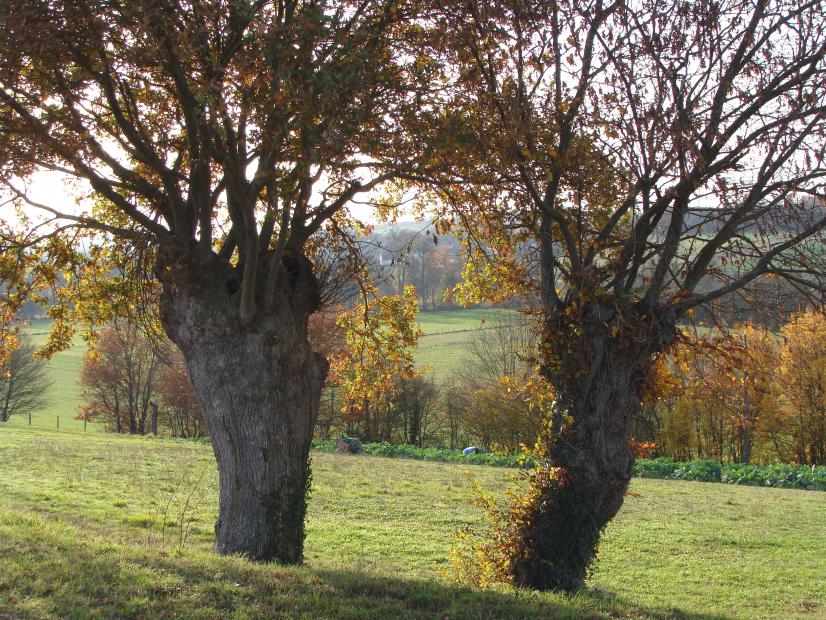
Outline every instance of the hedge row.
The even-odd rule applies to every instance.
[[[386,442],[376,443],[360,443],[361,452],[369,455],[396,458],[482,465],[505,467],[517,467],[522,466],[523,457],[515,455],[499,455],[491,453],[480,453],[464,455],[461,450],[442,448],[421,448],[409,445],[397,445]],[[327,440],[313,440],[313,449],[323,452],[338,452],[335,441]],[[523,465],[529,467],[533,464],[529,461]]]
[[[826,466],[799,466],[780,464],[758,466],[739,463],[723,464],[709,460],[696,460],[688,462],[678,462],[668,458],[660,458],[652,460],[637,460],[634,469],[635,475],[646,478],[706,481],[745,485],[790,488],[826,491]]]
[[[646,478],[716,482],[744,485],[776,487],[826,491],[826,466],[813,467],[778,464],[761,466],[736,463],[724,464],[710,460],[696,460],[688,462],[679,462],[669,458],[660,458],[651,460],[639,459],[634,464],[634,476]],[[462,451],[443,448],[420,448],[408,445],[397,445],[386,442],[378,443],[359,443],[362,451],[366,454],[385,457],[506,467],[530,467],[532,463],[517,455],[502,455],[483,453],[464,455]],[[335,441],[327,440],[314,440],[313,449],[323,452],[338,452]]]

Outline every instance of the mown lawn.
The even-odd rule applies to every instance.
[[[479,592],[457,586],[441,577],[453,531],[482,521],[470,503],[473,476],[500,494],[512,473],[502,469],[342,455],[314,454],[314,483],[309,512],[305,568],[287,568],[216,556],[209,552],[216,509],[216,473],[209,446],[164,439],[123,437],[1,426],[0,449],[5,474],[0,477],[0,618],[265,618],[270,617],[337,618],[826,618],[826,493],[637,479],[618,519],[608,528],[588,590],[573,598],[526,592]]]

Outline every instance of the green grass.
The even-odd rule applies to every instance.
[[[435,379],[440,382],[448,380],[454,369],[459,367],[466,358],[468,343],[473,336],[472,331],[484,326],[483,321],[489,321],[498,313],[514,311],[482,309],[421,312],[417,317],[417,322],[426,335],[422,338],[414,356],[418,368],[429,366]],[[56,430],[58,415],[60,418],[60,430],[83,431],[83,424],[72,419],[79,414],[78,406],[82,401],[82,390],[77,381],[81,370],[86,346],[78,335],[71,348],[56,355],[48,364],[53,383],[47,394],[48,404],[42,410],[32,413],[32,427]],[[32,338],[33,343],[37,346],[44,344],[52,324],[49,319],[34,320],[25,330]],[[14,416],[9,423],[14,426],[28,426],[28,419]],[[87,431],[96,430],[95,424],[88,424]]]
[[[78,432],[83,432],[83,423],[72,419],[79,414],[78,404],[82,402],[81,389],[77,381],[81,370],[86,346],[80,337],[76,336],[71,347],[67,350],[57,354],[47,363],[52,383],[46,394],[47,404],[40,410],[32,413],[32,428],[57,429],[57,417],[60,417],[60,430]],[[36,319],[24,330],[31,338],[37,348],[45,343],[51,326],[50,319]],[[13,426],[28,426],[28,417],[13,416],[8,423]],[[87,431],[96,430],[96,424],[87,424]]]
[[[416,366],[419,370],[429,368],[428,375],[433,377],[437,383],[442,384],[449,382],[453,373],[460,368],[470,356],[468,349],[469,343],[473,337],[473,332],[466,332],[435,334],[431,336],[422,337],[415,352],[414,359]]]
[[[497,309],[460,309],[456,310],[432,311],[420,312],[416,318],[421,329],[427,334],[437,334],[462,330],[472,330],[485,326],[485,323],[504,313],[509,314],[516,314],[515,310]]]
[[[623,510],[607,530],[588,589],[574,598],[526,592],[478,592],[445,581],[437,570],[445,565],[453,531],[482,522],[478,511],[468,503],[472,495],[471,475],[501,495],[510,473],[500,469],[383,458],[313,453],[314,481],[309,510],[305,567],[297,568],[253,564],[240,558],[217,556],[209,552],[217,502],[217,477],[210,447],[189,442],[92,433],[87,435],[5,426],[0,429],[0,447],[5,473],[0,479],[0,618],[269,618],[767,618],[826,618],[826,529],[826,502],[822,493],[657,480],[634,480]],[[180,523],[188,533],[182,545]]]
[[[458,310],[422,312],[417,315],[417,322],[425,335],[420,338],[415,354],[415,361],[418,368],[429,367],[431,376],[440,384],[449,380],[453,372],[460,367],[469,356],[468,349],[469,342],[475,337],[473,331],[485,326],[485,322],[490,321],[499,314],[517,312],[512,310],[486,309],[466,309]]]

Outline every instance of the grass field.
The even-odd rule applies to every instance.
[[[448,382],[452,374],[468,358],[468,344],[474,336],[473,332],[498,315],[504,313],[517,313],[512,310],[479,309],[420,312],[417,316],[417,321],[424,334],[420,339],[415,355],[417,368],[428,366],[432,375],[438,383]]]
[[[314,481],[309,511],[305,568],[287,568],[216,556],[209,552],[216,509],[216,474],[210,446],[171,440],[70,433],[7,426],[0,429],[0,450],[6,475],[0,477],[0,618],[409,618],[676,618],[704,620],[724,618],[826,618],[826,494],[811,492],[635,479],[623,510],[607,530],[588,590],[573,598],[525,592],[479,592],[459,587],[441,577],[453,531],[480,522],[480,514],[469,503],[472,476],[501,494],[509,473],[500,469],[434,463],[314,453]]]
[[[49,404],[41,410],[32,413],[32,427],[53,429],[57,427],[57,417],[59,417],[61,430],[83,431],[83,423],[72,419],[79,414],[78,405],[82,400],[81,389],[77,380],[82,367],[83,357],[86,347],[78,335],[69,349],[58,354],[47,362],[52,384],[46,395]],[[51,327],[51,321],[47,319],[33,320],[25,330],[30,336],[35,347],[44,344]],[[14,426],[28,426],[28,419],[15,416],[8,423]],[[87,428],[92,432],[95,428],[95,424],[89,424]]]
[[[420,313],[417,318],[420,327],[426,335],[420,339],[420,343],[415,355],[416,363],[419,368],[429,366],[432,374],[439,383],[448,380],[454,369],[458,367],[467,356],[467,344],[473,336],[472,331],[484,325],[482,321],[489,321],[498,313],[510,311],[479,309],[426,312]],[[78,413],[78,404],[82,402],[81,389],[77,382],[82,365],[85,345],[79,335],[69,350],[60,353],[47,363],[53,383],[47,394],[49,404],[40,411],[34,412],[32,416],[32,428],[56,429],[59,416],[61,430],[83,431],[83,424],[73,419]],[[34,345],[44,344],[51,325],[49,319],[34,320],[25,330],[32,338]],[[28,418],[12,417],[9,424],[16,427],[28,426]],[[89,432],[96,430],[94,423],[86,426]]]

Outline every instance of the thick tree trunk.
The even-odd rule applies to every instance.
[[[311,351],[309,344],[298,339],[280,339],[279,335],[292,329],[283,318],[277,335],[275,330],[244,331],[231,340],[193,342],[183,345],[192,382],[201,402],[218,464],[220,480],[219,518],[216,527],[216,550],[221,553],[239,553],[258,560],[277,559],[285,563],[296,563],[302,560],[304,521],[309,474],[308,455],[323,382],[325,368]]]
[[[187,268],[164,280],[161,313],[166,331],[185,356],[191,382],[201,405],[218,465],[220,489],[215,551],[225,554],[240,554],[259,561],[302,562],[307,491],[310,481],[309,452],[328,362],[312,350],[307,335],[307,317],[316,308],[298,293],[286,296],[251,323],[241,324],[235,286],[224,285],[228,274],[200,265],[204,278]],[[288,282],[292,288],[303,285],[299,276]]]
[[[619,379],[606,369],[598,380],[605,386],[602,394],[582,399],[570,398],[564,414],[573,417],[573,424],[551,448],[550,461],[552,467],[558,468],[558,477],[547,492],[547,501],[537,513],[532,528],[534,552],[519,560],[514,572],[517,583],[534,589],[572,591],[582,587],[595,552],[601,531],[620,509],[632,472],[634,459],[629,447],[631,421],[638,411],[639,401],[626,385],[627,376]]]
[[[602,531],[620,509],[632,474],[634,459],[629,444],[639,410],[642,391],[655,353],[670,342],[670,332],[653,333],[638,321],[635,328],[624,320],[615,331],[601,312],[595,311],[577,323],[560,340],[571,344],[560,347],[557,343],[553,361],[545,370],[555,389],[554,437],[548,448],[548,465],[554,473],[546,487],[542,488],[524,536],[525,548],[514,560],[512,568],[515,582],[520,585],[543,590],[575,591],[583,586]]]

